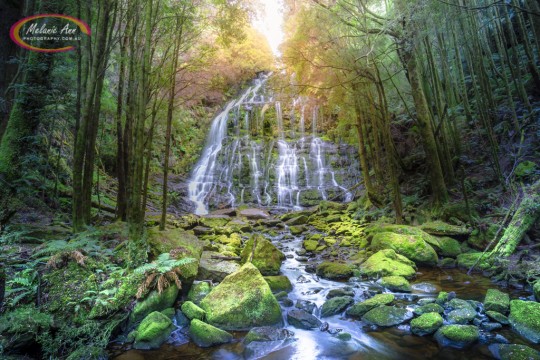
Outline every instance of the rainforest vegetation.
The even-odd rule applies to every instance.
[[[534,0],[48,0],[0,1],[0,358],[5,359],[395,359],[540,359],[540,1]],[[35,51],[19,46],[10,28],[21,19],[38,14],[63,14],[83,21],[92,32],[73,42],[73,51]],[[61,40],[35,40],[33,47],[60,48]],[[40,19],[51,27],[58,18]]]

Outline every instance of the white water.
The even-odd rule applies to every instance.
[[[195,205],[194,213],[200,215],[208,214],[210,208],[230,206],[246,203],[262,206],[274,206],[297,209],[310,205],[319,200],[333,199],[337,196],[342,201],[351,201],[352,195],[346,190],[359,180],[359,172],[340,169],[338,179],[336,170],[332,168],[329,159],[350,162],[350,168],[357,169],[356,151],[340,154],[336,145],[325,142],[317,136],[317,123],[318,107],[310,105],[304,98],[294,98],[287,110],[288,117],[283,116],[282,102],[273,100],[265,85],[269,76],[262,76],[236,99],[231,101],[213,121],[201,156],[192,173],[188,186],[189,198]],[[313,134],[307,137],[305,132],[306,122],[305,113],[309,109],[312,113],[311,125]],[[277,134],[272,133],[277,127]]]

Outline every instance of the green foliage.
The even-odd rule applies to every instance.
[[[16,273],[15,277],[9,279],[6,283],[6,303],[9,308],[14,308],[23,303],[34,300],[37,294],[38,284],[38,272],[33,268],[30,262],[30,267],[26,267],[22,270]]]
[[[188,257],[181,259],[172,259],[169,253],[164,253],[159,255],[155,261],[142,265],[134,270],[135,274],[143,275],[147,278],[140,284],[137,294],[138,298],[142,297],[146,292],[156,287],[159,293],[162,293],[164,289],[174,282],[179,289],[181,289],[181,281],[179,277],[181,274],[179,267],[196,261],[196,259]]]

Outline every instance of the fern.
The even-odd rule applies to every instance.
[[[145,275],[145,278],[139,287],[136,296],[137,298],[141,298],[149,289],[156,287],[159,293],[160,293],[172,283],[174,282],[179,289],[181,288],[181,281],[179,277],[182,273],[180,269],[181,266],[194,262],[194,258],[173,259],[168,252],[159,255],[155,261],[141,266],[134,270],[135,274]]]

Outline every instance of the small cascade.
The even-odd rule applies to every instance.
[[[321,200],[350,201],[353,196],[346,190],[360,181],[360,173],[349,169],[359,169],[356,150],[353,146],[335,144],[323,141],[317,134],[317,117],[319,110],[302,97],[292,100],[288,107],[281,101],[275,101],[265,85],[269,76],[263,75],[236,99],[229,102],[213,121],[200,159],[193,171],[189,183],[189,198],[195,205],[195,213],[200,215],[207,214],[210,209],[248,204],[260,206],[274,206],[298,209],[318,204]],[[312,135],[306,134],[306,115],[312,112]]]

